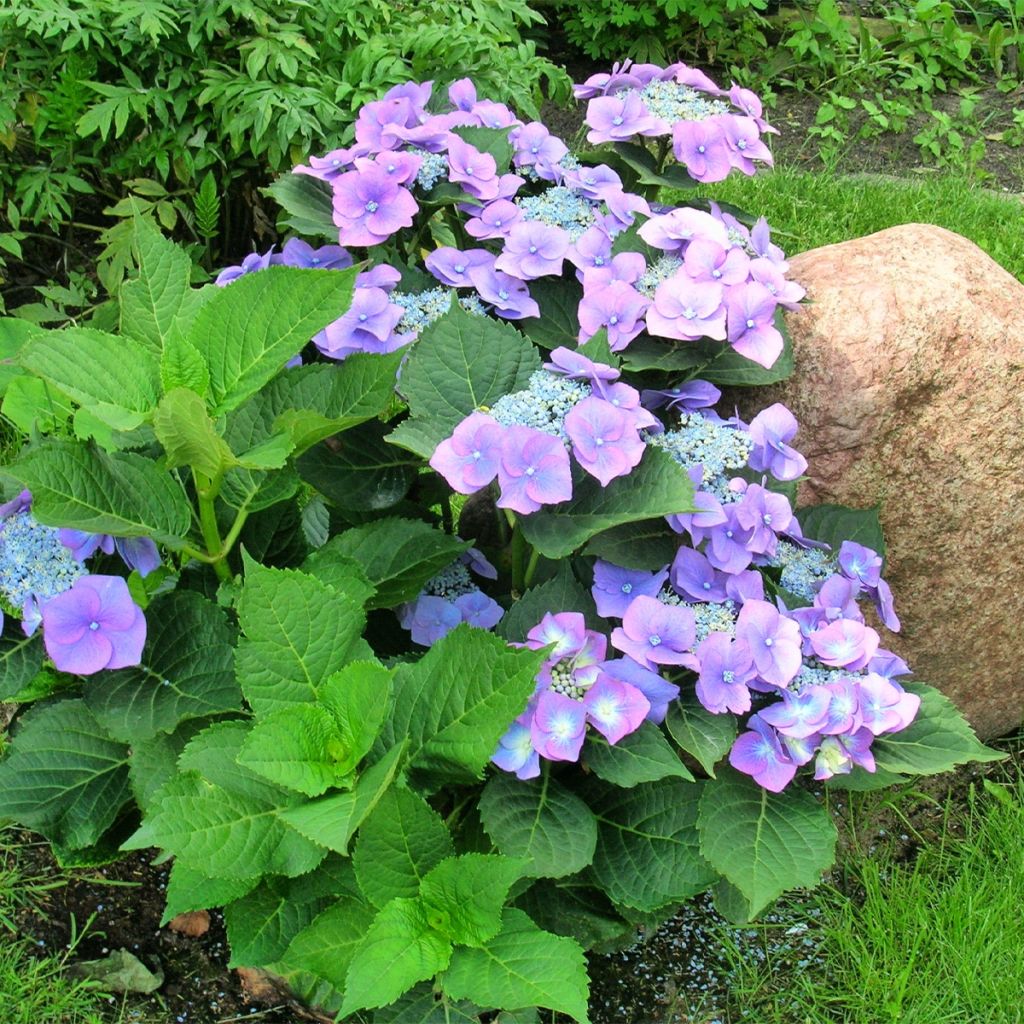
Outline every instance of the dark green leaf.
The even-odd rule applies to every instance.
[[[694,782],[692,774],[683,764],[658,727],[650,722],[644,722],[640,728],[622,738],[613,746],[597,734],[590,734],[583,752],[583,758],[587,766],[600,778],[615,785],[628,788],[642,783],[658,781],[663,778],[675,777]]]

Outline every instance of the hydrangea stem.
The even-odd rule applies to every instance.
[[[225,560],[225,547],[221,537],[216,517],[215,504],[216,496],[219,490],[220,480],[209,477],[197,471],[193,470],[198,500],[200,524],[205,545],[215,571],[220,581],[229,581],[231,577],[230,569]]]

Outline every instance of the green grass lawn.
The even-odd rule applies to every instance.
[[[759,1024],[1020,1024],[1024,1019],[1024,915],[1024,778],[974,791],[967,807],[946,804],[942,835],[925,846],[911,863],[897,863],[869,849],[846,855],[840,867],[844,875],[842,890],[828,885],[817,891],[802,913],[787,914],[782,925],[764,929],[765,962],[759,963],[737,949],[733,954],[736,969],[731,984],[732,1021],[755,1021]],[[796,921],[811,922],[806,934],[813,942],[801,948],[799,961],[780,938]],[[781,958],[771,951],[784,948]]]
[[[782,167],[747,178],[738,174],[723,182],[703,187],[696,194],[738,206],[752,214],[765,216],[772,228],[773,239],[789,254],[866,235],[895,225],[915,222],[936,224],[971,239],[1016,277],[1024,281],[1024,200],[984,189],[958,178],[938,175],[915,179],[884,179],[876,177],[840,177]],[[666,199],[685,200],[687,193],[671,193]]]

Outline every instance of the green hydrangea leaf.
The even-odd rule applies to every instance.
[[[279,786],[311,796],[319,796],[331,787],[349,787],[352,771],[343,755],[343,742],[333,716],[322,707],[301,704],[271,712],[258,720],[247,737],[239,753],[239,763]]]
[[[877,507],[863,510],[832,504],[823,504],[797,510],[797,515],[805,536],[827,543],[837,554],[844,540],[849,540],[871,549],[884,558],[885,554],[885,545]]]
[[[822,873],[833,863],[837,832],[827,812],[808,792],[792,788],[776,794],[766,790],[749,777],[729,768],[722,768],[717,778],[705,784],[698,821],[701,851],[711,865],[747,898],[752,917],[789,888],[816,886]]]
[[[539,1006],[565,1013],[582,1024],[587,1022],[588,981],[583,951],[574,940],[545,932],[536,927],[526,914],[513,907],[504,911],[501,931],[481,948],[459,947],[453,952],[450,965],[441,979],[442,990],[453,999],[469,999],[482,1006],[510,1009]]]
[[[544,877],[563,877],[581,871],[592,862],[597,842],[597,825],[594,815],[586,803],[560,783],[546,775],[538,779],[523,781],[502,772],[489,780],[480,798],[480,813],[484,829],[499,850],[508,857],[527,858],[529,864],[524,873]]]
[[[597,846],[591,872],[614,903],[646,912],[654,911],[667,904],[678,903],[706,889],[717,876],[700,851],[696,826],[702,784],[669,779],[647,783],[627,789],[603,787],[590,802],[599,825]]]
[[[151,460],[130,452],[107,454],[75,442],[47,439],[27,451],[15,462],[0,469],[0,474],[14,479],[33,492],[33,515],[42,524],[126,537],[147,536],[172,547],[180,545],[191,527],[192,514],[186,495],[176,480]]]
[[[280,817],[308,839],[333,851],[346,856],[350,840],[365,819],[373,810],[396,776],[405,749],[403,745],[394,748],[360,775],[351,791],[333,794],[281,811]]]
[[[192,263],[187,251],[165,238],[150,218],[135,215],[132,226],[132,247],[138,273],[123,282],[118,294],[121,333],[142,343],[152,352],[159,354],[173,327],[186,328],[198,306],[197,294],[190,287]]]
[[[41,635],[37,635],[32,637],[18,636],[0,638],[0,700],[10,700],[32,682],[42,668],[44,653]]]
[[[454,852],[450,833],[439,815],[419,796],[406,788],[391,786],[380,798],[360,829],[352,855],[353,864],[361,891],[370,902],[381,908],[396,897],[411,898],[418,894],[422,879],[431,869]]]
[[[370,750],[390,709],[391,703],[392,671],[375,662],[362,661],[351,664],[333,674],[318,688],[319,705],[332,715],[340,740],[341,766],[352,770]]]
[[[169,390],[160,401],[153,415],[153,429],[166,454],[166,466],[171,469],[183,466],[189,466],[210,477],[217,477],[235,462],[235,457],[207,412],[205,401],[195,392],[183,386]]]
[[[737,728],[735,716],[728,714],[711,714],[693,699],[687,700],[681,699],[670,704],[665,724],[669,734],[680,749],[694,757],[708,775],[714,779],[716,766],[731,748],[736,738]]]
[[[128,747],[112,739],[81,699],[32,707],[21,719],[8,755],[0,765],[0,819],[7,818],[45,835],[49,840],[68,848],[85,848],[97,842],[115,820],[130,797],[128,774]]]
[[[565,560],[560,563],[554,576],[545,582],[527,590],[519,600],[514,602],[497,625],[496,632],[507,640],[517,642],[524,642],[527,634],[549,612],[576,611],[584,614],[588,628],[603,629],[604,625],[598,616],[591,592],[577,580],[569,560]]]
[[[180,387],[188,388],[205,399],[209,389],[209,369],[201,354],[179,329],[174,328],[165,339],[160,361],[160,379],[164,393]]]
[[[451,958],[452,947],[449,940],[431,927],[426,913],[420,902],[414,899],[395,899],[379,911],[361,943],[354,952],[346,977],[344,1001],[341,1012],[342,1018],[361,1009],[384,1006],[393,1002],[418,982],[432,978],[447,966]]]
[[[532,373],[541,366],[538,354],[530,341],[511,325],[469,314],[456,304],[447,314],[424,328],[403,369],[400,388],[418,428],[433,439],[433,448],[416,453],[428,458],[437,443],[449,435],[457,424],[474,410],[490,406],[503,395],[525,388]]]
[[[328,445],[317,445],[301,456],[295,467],[302,479],[342,508],[366,511],[377,511],[392,507],[404,498],[418,475],[421,459],[383,440],[388,426],[372,420],[337,437]]]
[[[627,569],[651,571],[659,570],[673,560],[678,549],[680,538],[667,524],[664,518],[628,523],[602,532],[593,537],[586,545],[583,554],[596,557]]]
[[[337,244],[338,230],[333,220],[332,194],[330,183],[302,174],[288,173],[280,176],[264,190],[275,199],[284,211],[283,224],[303,236],[327,239],[333,244]]]
[[[161,927],[181,913],[224,906],[244,896],[255,888],[259,882],[258,877],[245,879],[223,878],[212,878],[175,860],[171,866],[167,884],[166,905],[161,921]]]
[[[484,768],[512,720],[522,712],[534,690],[534,678],[544,658],[544,652],[512,649],[488,632],[462,624],[433,645],[419,661],[398,666],[395,673],[395,708],[384,730],[382,742],[389,747],[402,737],[409,736],[408,763],[426,783],[435,787],[442,782],[472,782],[482,777]]]
[[[421,881],[420,896],[432,926],[458,945],[481,946],[500,931],[502,911],[511,887],[520,877],[526,861],[497,855],[469,853],[446,859],[432,869]]]
[[[84,698],[91,711],[115,739],[136,744],[161,733],[171,733],[184,720],[241,710],[241,691],[235,679],[233,633],[223,610],[194,591],[181,590],[156,597],[147,609],[147,638],[139,666],[106,672],[87,679]]]
[[[31,435],[36,431],[45,434],[59,431],[71,417],[73,409],[70,399],[61,392],[44,381],[26,374],[12,378],[5,389],[2,407],[3,415],[24,434]]]
[[[81,405],[94,406],[107,404],[145,417],[155,407],[160,390],[159,361],[151,350],[133,339],[85,327],[69,327],[61,330],[46,331],[30,340],[21,351],[20,360],[24,367]]]
[[[456,559],[471,544],[459,540],[424,522],[400,518],[386,518],[344,532],[331,539],[317,554],[318,560],[337,555],[353,559],[361,565],[376,594],[368,604],[370,608],[389,608],[414,598],[425,582]]]
[[[244,637],[239,641],[235,663],[244,694],[259,716],[295,703],[313,703],[317,689],[331,673],[351,659],[363,656],[366,646],[361,636],[366,615],[354,601],[316,578],[295,570],[268,569],[251,562],[246,567],[245,579],[237,610]]]
[[[300,795],[270,784],[238,763],[238,755],[251,726],[242,722],[216,723],[195,738],[185,749],[179,760],[180,774],[163,786],[153,799],[151,809],[141,827],[122,848],[135,850],[155,845],[171,853],[183,863],[214,878],[250,878],[272,873],[295,877],[312,870],[323,860],[327,850],[303,837],[280,817],[280,813],[304,800]]]
[[[614,480],[606,488],[587,473],[574,474],[573,496],[569,501],[545,508],[520,520],[523,535],[543,555],[555,559],[567,556],[597,534],[621,524],[695,510],[692,483],[684,470],[667,453],[649,447],[638,466],[627,477]]]
[[[354,896],[346,896],[326,908],[300,931],[294,937],[275,967],[287,976],[292,971],[309,972],[339,990],[343,989],[350,964],[355,953],[363,941],[377,913],[376,908]]]
[[[284,954],[290,944],[332,901],[333,879],[322,868],[296,879],[273,877],[265,879],[250,892],[228,904],[223,912],[231,951],[229,968],[243,966],[262,967]]]
[[[871,746],[878,769],[889,772],[928,775],[949,771],[957,765],[972,761],[985,762],[1005,759],[1006,753],[986,746],[979,741],[968,723],[952,702],[936,689],[916,681],[909,681],[903,684],[906,690],[920,697],[921,706],[915,720],[904,730],[879,736]]]
[[[664,778],[675,777],[694,782],[694,777],[681,761],[659,728],[651,722],[644,722],[638,729],[612,744],[595,734],[588,737],[583,753],[583,761],[598,777],[615,785],[627,788],[646,782],[654,782]]]
[[[325,271],[275,265],[257,274],[244,275],[216,293],[199,309],[187,336],[210,368],[210,396],[214,414],[226,412],[238,406],[272,379],[314,334],[341,316],[349,307],[356,270],[352,269]]]

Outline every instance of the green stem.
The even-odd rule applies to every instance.
[[[203,537],[211,563],[220,581],[230,581],[231,572],[224,558],[224,544],[221,538],[216,517],[215,500],[222,480],[211,478],[193,469],[198,499],[200,524]]]
[[[511,543],[512,569],[512,588],[515,596],[521,596],[525,588],[525,577],[527,550],[528,545],[518,525],[513,528]]]
[[[540,552],[535,548],[531,548],[529,559],[526,568],[523,581],[524,589],[529,587],[532,582],[540,557]]]

